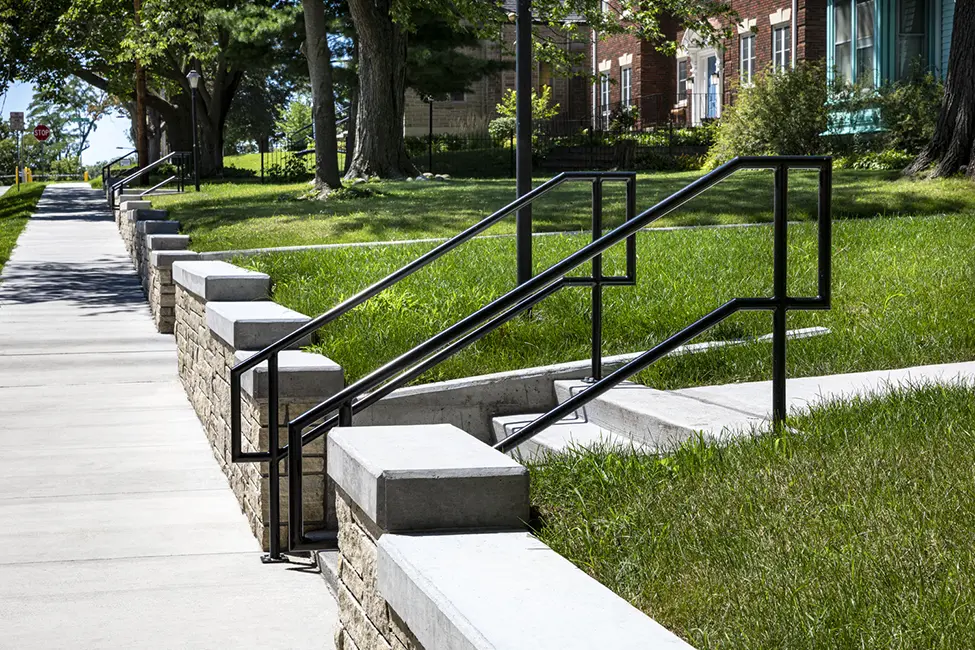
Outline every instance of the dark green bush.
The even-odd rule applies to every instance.
[[[878,99],[881,126],[884,131],[884,144],[886,148],[918,154],[933,136],[943,96],[943,84],[930,72],[925,72],[915,66],[907,79],[884,86],[880,89]]]
[[[712,168],[738,155],[814,155],[822,152],[822,133],[828,128],[827,85],[826,67],[821,63],[801,61],[792,70],[777,71],[770,68],[758,75],[754,86],[741,88],[736,103],[728,107],[718,124],[716,140],[708,154],[707,165]]]

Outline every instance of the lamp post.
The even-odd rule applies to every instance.
[[[202,76],[194,69],[187,74],[187,79],[191,89],[191,97],[192,95],[191,107],[193,138],[193,157],[195,186],[196,192],[200,191],[199,171],[198,162],[198,147],[197,128],[196,105],[197,89]]]

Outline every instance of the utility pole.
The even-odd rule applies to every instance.
[[[516,163],[516,193],[519,198],[532,190],[532,109],[531,96],[532,74],[532,27],[531,0],[518,0],[516,19],[516,136],[517,140]],[[517,211],[516,220],[517,280],[519,285],[529,281],[533,274],[532,251],[532,210],[530,204]]]

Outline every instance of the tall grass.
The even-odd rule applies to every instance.
[[[945,217],[884,219],[837,222],[834,228],[834,304],[830,312],[791,312],[789,327],[826,326],[833,332],[825,337],[789,342],[789,375],[803,376],[975,359],[975,256],[975,216],[957,215]],[[643,351],[733,297],[770,295],[772,280],[771,228],[644,232],[638,237],[638,284],[634,287],[614,287],[605,289],[604,353]],[[514,287],[514,242],[508,238],[473,241],[322,329],[318,349],[343,365],[352,380],[416,345]],[[425,375],[423,382],[588,358],[590,346],[590,302],[587,288],[564,289],[534,308],[530,317],[518,318]],[[274,300],[307,314],[317,315],[414,258],[432,245],[361,248],[260,256],[243,262],[272,276]],[[636,379],[661,388],[765,379],[770,376],[770,345],[753,344],[663,360]],[[794,295],[814,295],[816,283],[816,237],[812,224],[790,227],[790,292]],[[704,336],[709,339],[727,339],[770,333],[770,315],[750,313],[734,316]],[[540,270],[588,242],[587,236],[552,236],[535,240],[536,267]],[[607,254],[606,273],[622,272],[622,249]]]
[[[975,393],[969,385],[901,391],[880,399],[826,404],[793,423],[799,431],[779,438],[771,434],[721,447],[692,441],[665,458],[604,450],[574,450],[532,467],[532,498],[541,513],[537,531],[541,539],[613,590],[699,648],[750,648],[754,649],[975,648],[975,481]]]
[[[34,211],[46,185],[42,183],[22,184],[20,188],[12,187],[0,197],[0,270],[9,258],[16,241]]]

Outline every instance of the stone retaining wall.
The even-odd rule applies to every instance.
[[[308,317],[265,300],[269,286],[269,277],[222,262],[177,261],[171,266],[174,285],[174,331],[177,342],[179,375],[189,399],[205,428],[209,442],[257,538],[267,549],[269,538],[269,463],[233,463],[230,418],[230,370],[236,363],[300,326]],[[287,444],[287,422],[343,388],[342,369],[321,355],[288,350],[279,354],[278,445]],[[242,376],[242,452],[267,451],[270,434],[266,371],[265,363]],[[303,500],[306,524],[313,528],[335,528],[334,507],[328,494],[325,470],[324,439],[303,447]],[[280,467],[282,541],[286,546],[288,488],[287,463],[282,459]]]
[[[635,648],[689,650],[690,646],[524,531],[529,515],[529,476],[524,467],[452,425],[333,428],[327,442],[328,472],[336,487],[339,534],[338,580],[335,589],[340,612],[334,640],[337,650],[422,650],[531,647],[535,650],[590,650],[594,648]]]

